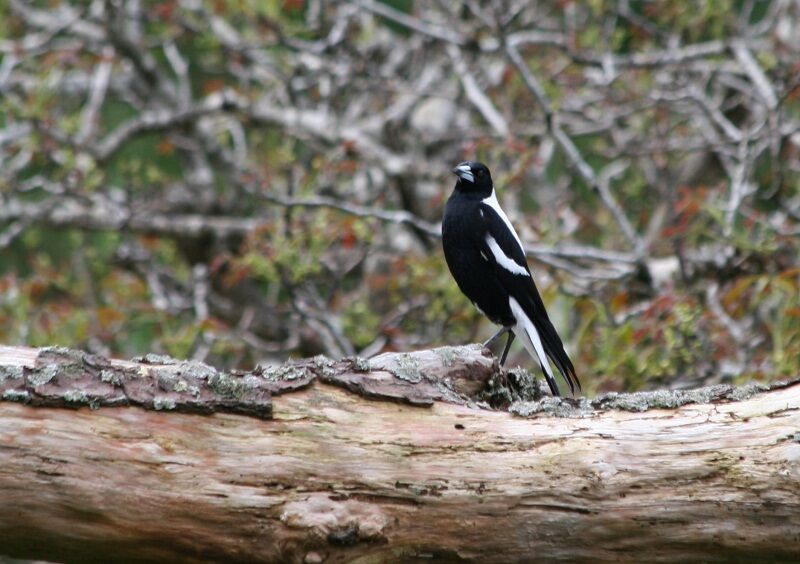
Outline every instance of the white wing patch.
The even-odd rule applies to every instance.
[[[487,234],[485,240],[497,263],[506,270],[514,274],[529,276],[530,275],[526,268],[518,264],[512,259],[505,255],[505,254],[496,241],[490,234]]]
[[[496,196],[496,192],[493,188],[491,195],[487,198],[483,199],[482,202],[492,208],[500,217],[519,244],[524,254],[524,249],[519,237],[505,213],[500,206]]]
[[[537,357],[544,371],[554,380],[554,376],[548,360],[544,350],[540,336],[533,323],[525,313],[523,309],[515,298],[509,296],[509,305],[516,322],[513,330],[515,334],[521,338],[523,345],[530,354]]]

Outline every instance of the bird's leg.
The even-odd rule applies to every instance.
[[[501,329],[489,339],[485,342],[482,344],[483,348],[487,348],[499,337],[503,334],[508,331],[510,331],[510,329],[506,327],[501,327]]]
[[[510,347],[513,342],[515,338],[515,333],[511,329],[507,329],[508,333],[508,336],[505,347],[500,360],[500,365],[503,366],[506,360]]]

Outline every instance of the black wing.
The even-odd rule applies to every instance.
[[[564,349],[563,344],[547,313],[540,295],[531,276],[523,250],[513,231],[513,227],[504,220],[491,205],[481,203],[480,214],[483,219],[483,227],[477,232],[487,234],[481,242],[481,253],[494,268],[494,272],[500,283],[519,303],[539,334],[545,352],[557,367],[573,393],[576,385],[581,390],[581,385],[572,363]],[[556,383],[549,381],[552,392],[557,395],[557,388],[552,390]]]

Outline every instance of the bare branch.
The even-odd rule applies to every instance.
[[[507,136],[509,132],[509,127],[505,119],[496,108],[492,102],[475,81],[474,74],[468,67],[458,46],[452,44],[447,46],[447,51],[453,63],[454,70],[462,84],[468,99],[476,108],[486,120],[490,124],[497,134],[503,137]]]
[[[111,76],[113,64],[113,49],[109,47],[104,49],[102,55],[102,60],[98,65],[93,76],[91,86],[90,95],[81,117],[81,124],[75,140],[78,145],[82,145],[88,141],[93,134],[97,127],[98,113],[105,100]]]
[[[762,100],[770,110],[774,110],[778,103],[776,95],[769,81],[754,58],[747,46],[740,42],[737,42],[732,45],[732,49],[737,59],[755,86],[760,95]]]
[[[371,12],[395,22],[423,35],[427,36],[456,45],[461,45],[465,42],[458,34],[453,32],[449,29],[408,15],[393,8],[386,4],[372,0],[354,0],[354,4]]]

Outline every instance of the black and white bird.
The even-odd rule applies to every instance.
[[[575,386],[581,389],[573,364],[566,353],[561,340],[548,316],[527,264],[520,239],[498,202],[489,169],[480,162],[468,161],[460,164],[451,171],[459,177],[446,206],[442,226],[443,248],[448,267],[460,289],[485,316],[503,327],[483,345],[488,346],[504,333],[509,333],[501,359],[503,365],[515,336],[519,336],[525,348],[540,364],[552,393],[557,396],[559,392],[548,357],[558,369],[574,394]]]

